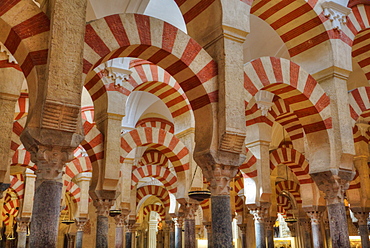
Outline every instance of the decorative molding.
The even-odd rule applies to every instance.
[[[77,122],[80,111],[79,107],[55,102],[48,100],[46,100],[44,104],[44,109],[42,119],[42,127],[44,128],[64,131],[71,132],[75,132],[77,128]]]
[[[324,15],[329,18],[332,24],[333,29],[341,30],[342,29],[342,25],[345,25],[347,21],[346,18],[351,12],[351,9],[344,6],[338,3],[328,0],[330,1],[327,1],[322,3],[322,7],[324,11]]]
[[[356,122],[356,126],[357,126],[362,136],[365,136],[367,131],[368,131],[370,126],[368,122],[363,119],[365,118],[359,117],[358,121]]]
[[[18,62],[16,60],[6,47],[0,42],[0,52],[1,52],[5,53],[8,58],[8,62],[11,63],[18,64]]]
[[[272,102],[274,95],[274,94],[268,91],[262,90],[261,90],[256,93],[255,97],[258,109],[260,109],[262,113],[262,116],[267,116],[268,111],[270,110],[274,103]]]
[[[242,149],[244,148],[245,136],[245,134],[237,133],[233,133],[226,131],[222,136],[220,144],[220,150],[223,151],[234,153],[238,153],[238,154],[242,153]]]
[[[110,60],[104,63],[104,67],[103,74],[106,78],[113,82],[115,87],[117,88],[125,86],[124,85],[124,83],[128,82],[130,76],[132,72],[129,68],[130,60],[131,59],[125,58],[118,58],[116,59]]]

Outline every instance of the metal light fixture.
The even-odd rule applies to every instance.
[[[211,192],[208,190],[193,190],[195,191],[190,191],[188,192],[188,196],[192,199],[196,200],[200,202],[211,197]],[[198,166],[197,165],[191,182],[190,187],[191,188],[193,181],[195,177]]]
[[[122,211],[118,209],[116,210],[110,210],[109,212],[109,216],[114,217],[121,214],[122,212]]]

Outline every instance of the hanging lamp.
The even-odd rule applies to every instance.
[[[189,198],[196,200],[200,202],[211,197],[211,192],[208,190],[192,190],[194,191],[189,191],[188,194]],[[190,190],[195,177],[197,171],[198,165],[197,165],[195,170],[193,176],[190,186]]]

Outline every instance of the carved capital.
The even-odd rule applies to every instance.
[[[77,229],[77,231],[82,231],[83,233],[84,227],[88,221],[88,219],[86,218],[77,218],[76,217],[75,222]]]
[[[29,151],[31,155],[31,159],[37,166],[37,170],[34,172],[37,176],[37,181],[39,182],[43,180],[54,180],[61,181],[63,174],[63,168],[65,164],[73,159],[73,148],[68,148],[56,146],[51,146],[39,145],[30,147]]]
[[[307,214],[311,220],[311,224],[318,225],[320,224],[323,214],[323,212],[321,211],[317,211],[313,210],[311,211],[306,211]]]
[[[99,215],[107,217],[109,216],[109,211],[112,206],[113,206],[114,202],[114,200],[110,199],[95,199],[93,203],[97,210],[96,213]]]
[[[168,227],[170,232],[173,232],[174,231],[175,223],[171,220],[166,220],[165,222],[167,227]]]
[[[120,214],[114,217],[115,221],[116,227],[124,227],[126,224],[126,219],[128,215]]]
[[[324,10],[324,15],[329,18],[332,24],[333,29],[336,29],[341,30],[343,25],[347,23],[346,17],[350,14],[351,10],[351,9],[347,7],[333,1],[327,0],[328,1],[322,3],[322,7]]]
[[[185,210],[185,217],[186,219],[190,219],[194,220],[196,215],[196,212],[199,206],[199,202],[195,200],[189,199],[189,202],[186,203]]]
[[[209,190],[210,188],[211,193],[213,196],[218,195],[229,195],[230,187],[230,182],[237,172],[237,167],[232,166],[228,166],[217,164],[211,167],[213,168],[211,169],[203,169],[203,173],[204,175],[210,183]]]
[[[1,53],[5,53],[6,57],[7,55],[8,61],[10,63],[18,64],[16,60],[6,47],[0,42],[0,51]]]
[[[304,232],[311,232],[311,219],[309,218],[300,218],[299,221],[299,223],[302,228]]]
[[[240,230],[243,234],[246,233],[247,228],[247,224],[238,224],[238,226]]]
[[[260,207],[255,207],[257,208],[250,209],[250,212],[253,216],[254,221],[257,223],[265,223],[265,220],[268,215],[268,208]]]
[[[277,217],[269,217],[265,218],[265,226],[266,230],[273,230],[273,227],[276,221]]]
[[[316,183],[319,189],[324,192],[325,198],[327,201],[327,205],[339,203],[343,203],[345,191],[348,189],[350,181],[353,179],[354,173],[353,171],[341,170],[334,170],[332,171],[328,171],[310,174],[313,179]]]
[[[270,110],[274,103],[272,102],[274,95],[274,94],[268,91],[262,90],[261,90],[256,93],[255,97],[258,109],[262,110],[261,111],[262,116],[267,116],[268,111]]]
[[[173,218],[173,219],[175,223],[175,227],[178,228],[182,228],[184,222],[184,218],[183,217],[179,217],[179,215],[177,218]]]
[[[17,232],[20,233],[20,232],[27,233],[29,224],[30,222],[30,218],[26,217],[19,217],[21,218],[17,218]]]
[[[358,225],[361,226],[367,226],[367,220],[369,217],[369,212],[367,211],[353,211],[354,216],[355,216],[358,221]]]

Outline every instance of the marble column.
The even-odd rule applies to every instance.
[[[326,211],[323,219],[323,221],[325,232],[325,236],[326,248],[332,248],[332,242],[331,242],[330,227],[328,218],[327,213]]]
[[[332,245],[333,248],[346,248],[350,247],[348,227],[346,212],[344,202],[344,194],[349,186],[349,182],[353,179],[354,173],[350,170],[343,170],[339,169],[335,170],[333,170],[322,172],[310,174],[314,180],[320,190],[325,193],[330,230]]]
[[[30,223],[30,219],[28,218],[17,218],[17,231],[18,237],[17,248],[26,248],[27,235],[29,223]]]
[[[182,231],[183,221],[183,217],[179,217],[176,219],[175,228],[175,248],[182,248]]]
[[[270,248],[274,248],[274,232],[273,227],[276,221],[276,218],[278,217],[269,217],[265,219],[266,236],[267,240],[267,247]]]
[[[124,230],[125,222],[127,215],[121,214],[118,215],[114,217],[116,226],[115,235],[115,248],[123,248],[124,243],[124,239],[123,234]]]
[[[156,230],[157,232],[157,220],[151,220],[149,221],[148,240],[148,247],[156,247],[157,239]]]
[[[256,248],[266,248],[266,243],[265,224],[265,219],[267,212],[268,209],[263,207],[257,207],[253,209],[250,209],[250,213],[252,214],[254,218],[255,230],[256,244]]]
[[[164,244],[163,230],[158,230],[157,237],[157,246],[155,247],[159,248],[163,248],[164,247],[163,244],[164,246],[163,242]]]
[[[163,246],[166,248],[170,247],[170,227],[166,225],[163,229],[164,240],[163,241]]]
[[[175,235],[174,222],[172,220],[169,220],[165,221],[167,226],[169,230],[169,246],[166,246],[170,248],[175,248]]]
[[[303,236],[300,237],[304,248],[312,248],[312,244],[311,239],[312,241],[311,235],[313,235],[311,231],[311,219],[309,218],[300,218],[299,220],[299,224],[301,228],[301,232],[299,233]]]
[[[76,223],[77,229],[75,240],[76,243],[75,248],[82,248],[83,246],[83,229],[88,220],[87,218],[76,218],[75,225]]]
[[[307,215],[310,217],[311,221],[312,238],[313,242],[313,248],[317,248],[324,247],[324,242],[321,229],[321,223],[323,212],[322,210],[312,210],[310,211],[306,210]]]
[[[126,230],[125,239],[126,237],[125,248],[131,248],[134,246],[132,246],[134,241],[135,227],[136,220],[133,220],[131,219],[127,221]]]
[[[185,247],[188,248],[195,248],[196,246],[196,239],[195,220],[195,215],[196,211],[199,206],[199,202],[195,200],[191,199],[188,200],[190,201],[186,204],[185,219],[185,232],[184,234],[186,238],[185,239]]]
[[[359,234],[361,238],[361,244],[362,248],[370,248],[369,235],[369,231],[367,223],[367,219],[369,218],[369,212],[367,211],[355,211],[353,212],[358,221],[358,228]]]
[[[247,241],[246,236],[247,224],[238,224],[241,234],[241,247],[243,248],[247,248]]]
[[[73,155],[72,151],[69,152],[60,147],[51,147],[39,145],[37,150],[31,151],[31,155],[33,152],[33,160],[37,165],[36,175],[37,175],[33,205],[33,211],[31,224],[30,247],[56,247],[59,223],[60,209],[60,202],[62,190],[62,170],[65,162],[70,161]],[[46,202],[45,199],[49,199]]]
[[[99,248],[107,248],[108,246],[108,226],[109,228],[108,222],[109,210],[113,205],[114,201],[109,199],[98,199],[94,200],[94,206],[95,206],[97,210],[97,216],[96,237],[96,247]]]
[[[203,223],[207,231],[207,232],[208,248],[213,248],[213,244],[212,242],[213,238],[212,235],[213,237],[212,232],[212,227],[211,222],[205,222]]]

